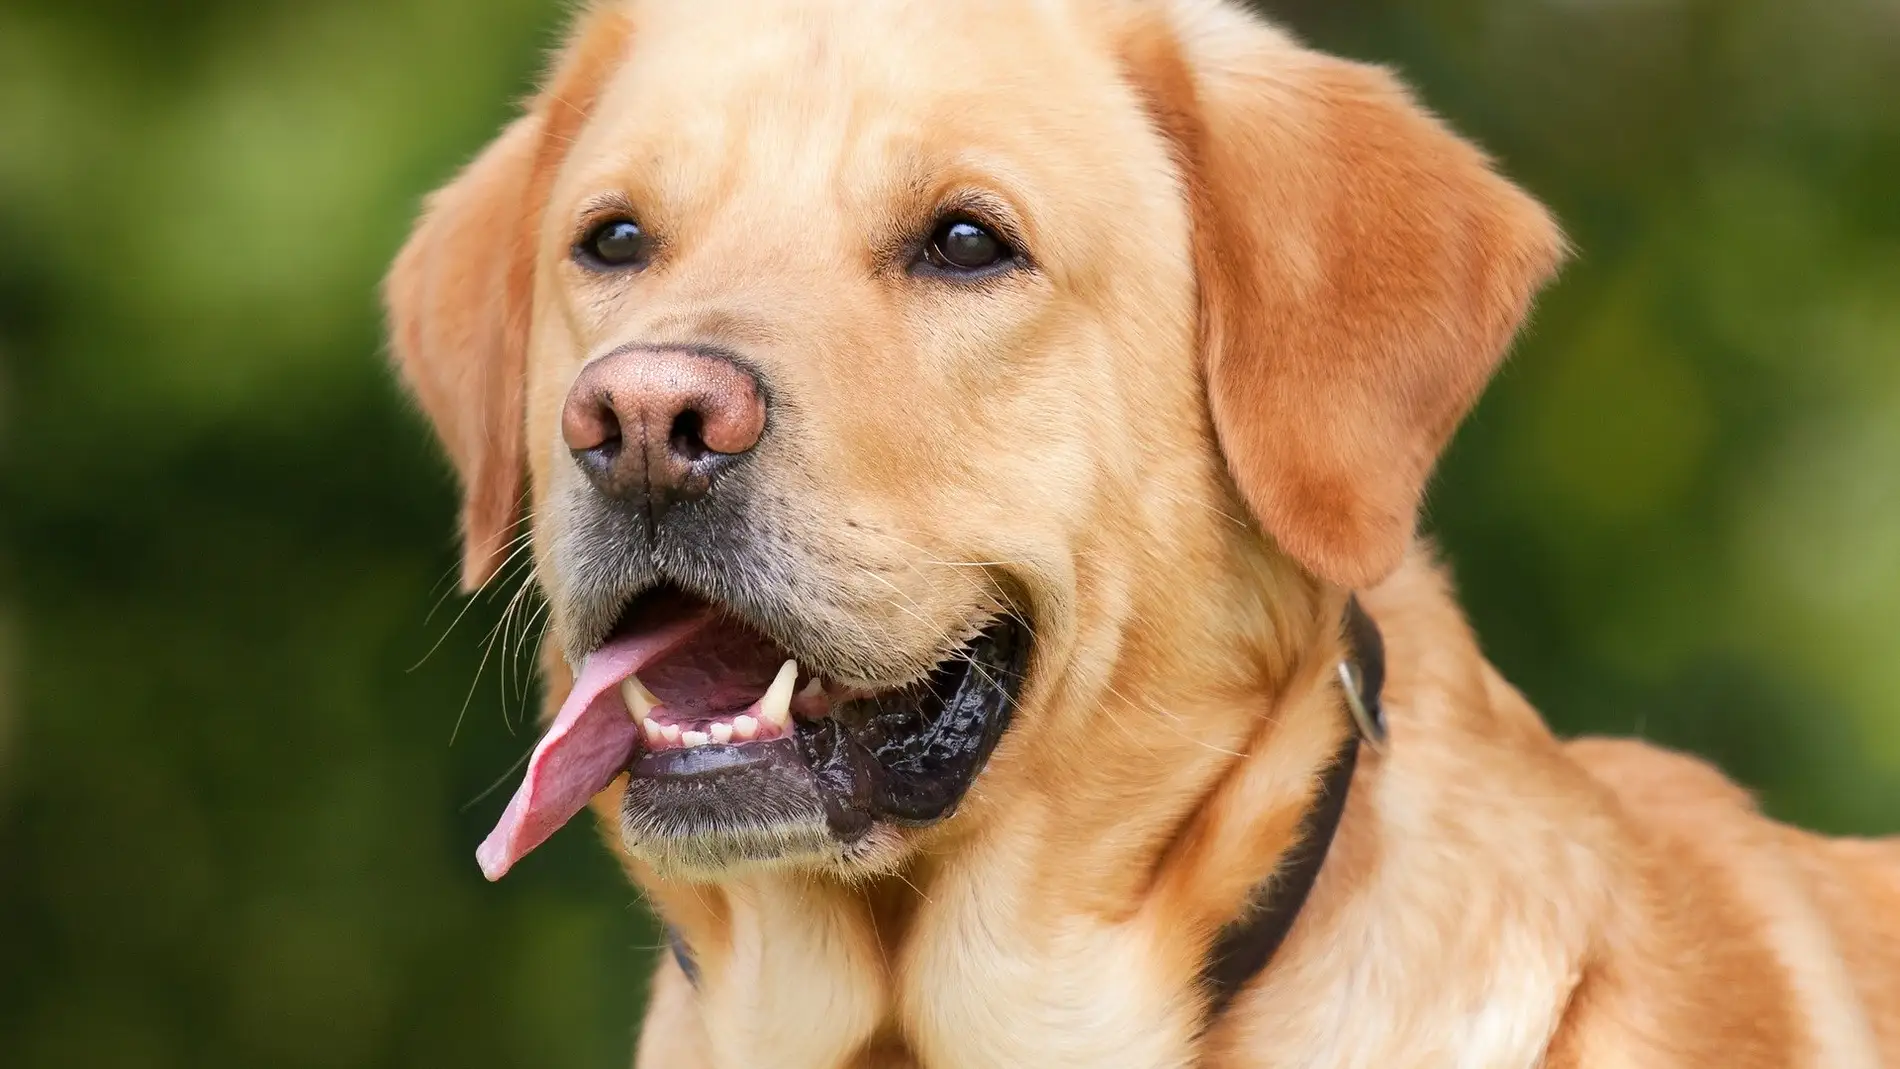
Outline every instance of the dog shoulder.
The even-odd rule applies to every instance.
[[[1703,760],[1636,741],[1591,738],[1568,743],[1565,752],[1610,793],[1620,826],[1622,889],[1602,931],[1600,975],[1586,978],[1569,1025],[1578,1034],[1557,1044],[1594,1052],[1580,1064],[1602,1064],[1595,1052],[1605,1044],[1628,1046],[1649,1033],[1681,1064],[1856,1066],[1885,1065],[1863,997],[1884,987],[1890,1004],[1892,978],[1855,977],[1855,951],[1870,961],[1892,961],[1857,945],[1868,933],[1844,930],[1859,925],[1836,901],[1845,885],[1874,889],[1879,878],[1851,880],[1852,865],[1823,840],[1783,827],[1761,815],[1750,795]]]

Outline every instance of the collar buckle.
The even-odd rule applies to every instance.
[[[1381,632],[1354,595],[1348,598],[1344,619],[1344,627],[1349,648],[1347,657],[1338,663],[1337,672],[1345,700],[1359,735],[1377,753],[1383,755],[1388,738],[1388,729],[1381,698],[1385,669],[1384,647]]]
[[[1375,699],[1370,709],[1365,701],[1362,673],[1352,661],[1342,660],[1337,666],[1337,672],[1346,703],[1360,737],[1374,752],[1383,756],[1387,739],[1387,731],[1382,710]]]

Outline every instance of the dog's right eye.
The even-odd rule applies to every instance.
[[[961,215],[953,215],[939,221],[927,241],[918,260],[918,267],[937,275],[958,278],[982,278],[1001,271],[1018,262],[1017,252],[992,229]]]
[[[643,230],[632,220],[618,217],[593,226],[575,247],[575,258],[585,266],[598,270],[610,270],[639,265],[647,259],[649,242]]]

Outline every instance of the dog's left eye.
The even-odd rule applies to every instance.
[[[648,257],[649,245],[646,235],[639,225],[630,219],[621,218],[606,221],[593,227],[575,247],[575,256],[585,265],[600,271],[638,265]]]
[[[1003,239],[987,228],[966,218],[954,217],[940,222],[932,234],[923,254],[923,261],[940,272],[962,275],[982,274],[1014,260],[1016,254]]]

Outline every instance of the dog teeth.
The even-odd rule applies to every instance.
[[[796,659],[786,659],[775,678],[759,702],[761,723],[783,729],[790,721],[790,702],[795,688],[798,669]]]
[[[637,676],[629,676],[620,683],[620,692],[630,717],[638,727],[649,749],[694,748],[716,743],[724,745],[778,737],[784,734],[790,723],[795,691],[797,699],[806,700],[824,695],[822,682],[814,676],[802,689],[798,688],[798,666],[795,659],[786,659],[757,703],[755,714],[740,714],[728,720],[714,720],[689,727],[661,722],[654,714],[662,703]]]
[[[641,723],[647,722],[652,709],[661,703],[647,688],[636,675],[625,678],[620,685],[620,692],[627,709],[634,720]]]

